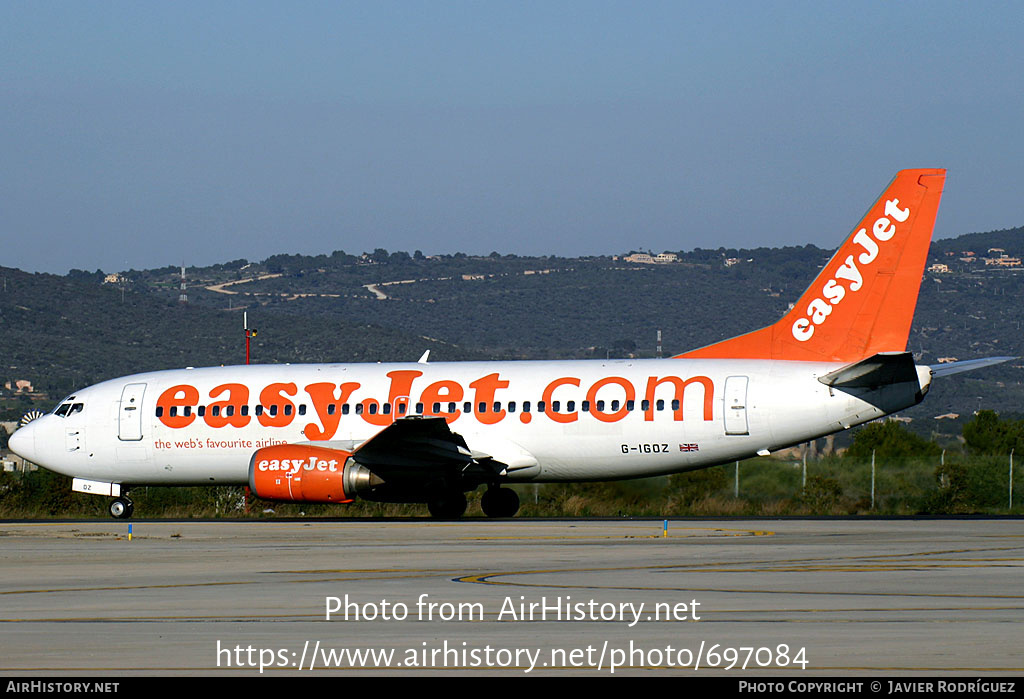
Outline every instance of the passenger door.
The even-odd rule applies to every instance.
[[[145,383],[133,383],[125,386],[122,393],[119,409],[119,440],[124,441],[138,441],[142,439],[142,409],[143,397],[146,387]]]

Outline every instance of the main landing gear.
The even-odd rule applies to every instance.
[[[464,493],[460,491],[445,492],[437,495],[427,503],[428,509],[432,517],[436,519],[458,519],[463,515],[467,507],[467,501]]]
[[[133,513],[134,507],[132,500],[125,496],[121,496],[116,498],[109,503],[109,511],[112,517],[119,519],[127,519],[131,517]]]
[[[513,517],[518,511],[520,504],[519,498],[516,492],[510,488],[490,487],[483,495],[481,499],[481,506],[485,514],[489,517],[495,518],[500,517]]]
[[[518,511],[520,503],[517,493],[513,489],[490,486],[481,499],[481,506],[484,514],[492,518],[504,518],[513,517]],[[427,502],[428,509],[432,517],[436,519],[458,519],[464,514],[467,508],[467,502],[465,494],[460,491],[454,490],[437,494],[433,499]]]

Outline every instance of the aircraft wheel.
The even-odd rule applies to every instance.
[[[436,519],[458,519],[463,515],[467,508],[467,501],[464,493],[460,491],[453,491],[438,496],[428,502],[428,509],[432,517]]]
[[[109,511],[112,517],[119,519],[127,519],[132,516],[134,507],[133,503],[129,498],[119,497],[110,502]]]
[[[520,504],[519,498],[516,492],[509,488],[489,488],[483,495],[481,499],[481,506],[485,514],[489,517],[513,517],[518,511]]]

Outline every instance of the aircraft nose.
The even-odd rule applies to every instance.
[[[30,423],[15,431],[10,437],[8,441],[8,446],[10,450],[27,461],[33,462],[35,454],[35,425]]]

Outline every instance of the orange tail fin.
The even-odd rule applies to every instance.
[[[777,323],[759,330],[679,355],[678,358],[734,358],[853,362],[880,352],[905,351],[945,177],[944,169],[915,169],[900,171],[794,307]]]

